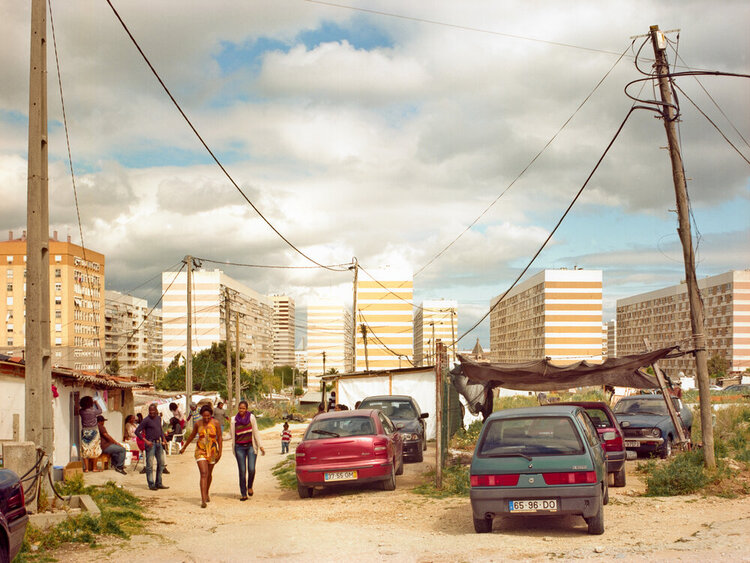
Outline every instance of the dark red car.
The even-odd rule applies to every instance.
[[[571,402],[553,403],[557,405],[574,405],[584,408],[594,424],[597,430],[605,450],[607,462],[607,472],[613,475],[613,486],[618,487],[624,487],[626,483],[625,461],[627,456],[624,441],[624,434],[613,412],[607,403],[595,401],[577,401]]]
[[[343,484],[348,485],[381,482],[384,490],[394,490],[396,486],[395,475],[403,474],[403,441],[396,425],[379,410],[356,410],[352,411],[334,411],[317,415],[309,425],[302,441],[296,448],[296,471],[299,497],[304,498],[312,497],[314,489]]]
[[[0,562],[11,561],[21,549],[27,523],[29,519],[25,505],[24,491],[18,477],[13,471],[6,469],[0,469]]]

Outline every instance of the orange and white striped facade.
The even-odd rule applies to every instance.
[[[324,374],[323,357],[325,351],[325,372],[335,368],[338,373],[347,373],[352,371],[352,313],[341,302],[330,299],[317,298],[309,301],[307,307],[307,356],[308,388],[318,390],[320,383],[320,377]]]
[[[225,289],[230,291],[230,332],[233,349],[236,331],[236,313],[239,312],[240,351],[244,356],[242,363],[243,369],[263,369],[273,367],[273,305],[270,298],[260,294],[217,269],[212,271],[200,270],[193,271],[192,296],[192,349],[194,354],[203,349],[210,348],[212,343],[226,340],[224,315]],[[163,364],[167,366],[179,352],[184,357],[186,352],[187,288],[187,272],[162,272],[162,286],[164,294],[162,310],[163,349]]]
[[[743,372],[750,367],[750,270],[736,270],[698,280],[698,284],[704,305],[704,331],[709,358],[717,354],[726,359],[732,372]],[[692,333],[686,283],[681,284],[623,299],[617,300],[617,339],[618,353],[625,355],[644,351],[643,337],[648,337],[652,348],[681,344],[687,349],[691,347]],[[681,371],[688,376],[695,376],[695,362],[691,354],[679,358],[659,360],[659,366],[671,377],[677,377]]]
[[[383,269],[370,272],[377,282],[365,275],[359,275],[357,287],[356,371],[391,369],[413,367],[413,277],[411,273]],[[363,324],[367,333],[366,347],[367,353],[367,361],[365,357],[365,342],[362,331]]]
[[[549,358],[553,361],[562,364],[580,360],[600,363],[603,359],[602,312],[602,270],[559,269],[543,271],[514,288],[503,301],[495,306],[500,296],[492,300],[493,308],[490,317],[490,356],[494,362],[510,363]]]

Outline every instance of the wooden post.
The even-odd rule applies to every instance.
[[[661,110],[670,152],[679,226],[678,231],[682,245],[688,297],[689,301],[694,354],[695,359],[700,401],[700,415],[703,440],[703,454],[706,467],[712,468],[716,466],[710,396],[710,384],[707,363],[706,341],[704,331],[704,313],[695,271],[695,259],[691,236],[688,196],[678,137],[674,123],[677,118],[668,77],[669,67],[666,56],[666,41],[658,26],[649,27],[655,56],[655,71],[658,79],[660,92],[663,105]]]
[[[666,403],[668,412],[674,427],[677,433],[677,443],[680,447],[690,442],[689,436],[687,437],[681,415],[677,412],[671,399],[672,397],[670,390],[667,386],[666,379],[663,373],[655,361],[652,366],[661,390],[663,396]],[[647,351],[651,350],[650,342],[648,338],[644,337],[643,340]]]

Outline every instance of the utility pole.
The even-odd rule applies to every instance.
[[[187,297],[186,305],[187,315],[187,325],[186,330],[187,334],[186,353],[185,363],[186,371],[186,376],[185,380],[186,388],[186,412],[190,414],[190,407],[192,400],[192,389],[193,385],[192,372],[192,294],[191,289],[193,262],[193,257],[188,255],[183,259],[187,267],[187,289],[186,293]]]
[[[432,345],[431,349],[433,361],[436,365],[437,360],[436,357],[437,353],[437,349],[435,337],[435,325],[434,321],[430,323],[430,324],[432,328]]]
[[[227,380],[226,384],[227,390],[227,401],[228,405],[227,412],[231,415],[234,411],[233,383],[232,378],[232,365],[231,342],[230,315],[231,314],[229,288],[225,286],[224,291],[225,308],[224,306],[225,320],[225,335],[226,367],[226,372]]]
[[[363,336],[364,351],[365,357],[366,371],[369,372],[369,365],[367,345],[367,326],[362,322],[361,327],[362,338]]]
[[[42,0],[32,0],[31,25],[27,196],[27,248],[26,281],[27,286],[25,327],[26,341],[24,354],[25,362],[25,438],[42,448],[51,461],[54,451],[54,426],[51,391],[51,358],[49,274],[48,138],[47,128],[46,2]],[[18,280],[19,285],[24,281]]]
[[[356,372],[356,353],[357,349],[356,338],[357,314],[357,295],[358,273],[358,259],[353,256],[353,267],[354,271],[353,282],[353,298],[352,321],[352,371]]]
[[[674,123],[677,118],[668,77],[669,67],[666,56],[667,41],[657,25],[650,26],[650,33],[655,56],[655,69],[659,84],[659,88],[663,104],[661,112],[667,134],[677,206],[678,222],[678,231],[683,249],[683,255],[689,304],[694,353],[699,392],[701,428],[702,432],[704,461],[707,468],[715,468],[716,462],[715,457],[706,344],[704,329],[704,317],[703,304],[699,291],[695,269],[695,258],[692,243],[687,188],[678,139]]]
[[[453,363],[456,364],[457,360],[456,353],[457,355],[456,348],[455,327],[454,322],[454,318],[456,314],[456,310],[453,308],[450,309],[451,317],[451,321],[452,343]]]
[[[442,404],[443,400],[442,391],[442,366],[441,364],[442,354],[436,356],[434,364],[435,374],[435,386],[436,407],[435,411],[436,419],[436,462],[435,485],[438,490],[442,488],[443,451],[442,438]]]
[[[235,364],[236,368],[235,393],[235,411],[238,409],[241,398],[241,375],[240,352],[240,315],[239,311],[235,311]]]

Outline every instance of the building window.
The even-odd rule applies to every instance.
[[[57,282],[56,284],[55,282],[55,291],[57,292],[61,292],[62,290],[62,284],[61,282]]]
[[[55,296],[55,304],[57,305],[61,305],[62,303],[62,297],[60,296]]]
[[[60,255],[55,255],[55,262],[57,263],[61,263],[62,259],[62,256]]]
[[[13,277],[13,269],[9,268],[6,271],[6,275],[8,279],[12,279]]]
[[[57,346],[61,346],[62,344],[62,338],[60,337],[56,337],[55,340],[55,345]]]
[[[57,319],[61,319],[61,310],[56,310],[55,313],[55,318]]]
[[[55,331],[57,332],[61,332],[62,328],[62,327],[61,323],[56,323],[55,326]]]
[[[8,283],[7,286],[7,292],[12,292],[13,290],[13,285],[12,283]]]
[[[12,337],[8,337],[7,340],[7,346],[13,346],[13,339]]]
[[[13,256],[7,256],[7,263],[12,263],[13,261]]]
[[[14,325],[12,324],[7,324],[6,327],[7,332],[12,333],[14,330]]]
[[[8,296],[6,299],[6,305],[8,306],[12,306],[13,304],[13,298],[12,296]]]
[[[55,278],[61,278],[61,270],[60,268],[56,268],[55,271]]]

